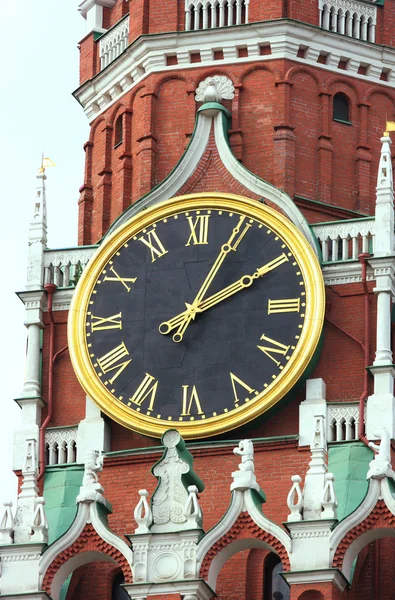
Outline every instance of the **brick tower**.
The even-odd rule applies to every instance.
[[[78,6],[88,31],[80,43],[80,87],[73,93],[90,122],[90,136],[85,145],[85,173],[79,196],[78,247],[58,250],[47,249],[45,170],[41,168],[29,237],[29,266],[26,289],[20,296],[25,305],[28,340],[25,381],[19,403],[23,416],[14,441],[14,468],[21,482],[16,510],[6,503],[0,520],[1,598],[29,593],[35,599],[109,599],[224,600],[357,600],[394,598],[395,509],[392,446],[395,435],[395,402],[391,328],[395,281],[393,181],[390,131],[394,130],[395,8],[390,0],[310,0],[304,3],[287,0],[170,0],[166,7],[155,0],[85,0]]]

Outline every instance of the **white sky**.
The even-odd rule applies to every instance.
[[[83,182],[84,153],[83,145],[89,134],[88,122],[80,105],[70,94],[78,86],[79,58],[77,44],[85,33],[85,21],[77,10],[79,0],[25,0],[2,3],[2,88],[0,96],[0,107],[2,118],[2,141],[0,148],[3,188],[0,207],[3,218],[3,231],[0,237],[0,255],[3,266],[1,280],[1,306],[3,317],[0,347],[1,380],[0,411],[0,502],[14,497],[16,480],[11,469],[13,431],[20,419],[21,411],[13,400],[22,394],[26,332],[24,325],[24,307],[14,292],[24,289],[27,259],[27,236],[35,202],[36,177],[42,151],[58,165],[47,171],[48,246],[53,248],[77,245],[77,212],[78,190]]]

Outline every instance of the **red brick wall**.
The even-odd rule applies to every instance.
[[[337,77],[318,68],[303,67],[288,61],[272,61],[266,65],[249,65],[237,64],[229,71],[200,68],[178,71],[176,75],[155,74],[148,77],[141,86],[131,91],[93,123],[90,139],[90,160],[86,170],[83,189],[93,196],[92,213],[81,209],[79,228],[80,232],[79,243],[93,243],[100,239],[110,224],[130,203],[135,201],[164,179],[180,158],[194,126],[196,106],[193,93],[200,81],[215,72],[229,75],[238,87],[235,100],[227,103],[232,114],[231,139],[236,154],[247,168],[264,179],[281,187],[291,194],[334,205],[334,211],[322,215],[319,208],[310,207],[307,216],[312,221],[340,219],[338,207],[370,213],[374,211],[375,191],[381,137],[386,118],[394,118],[395,93],[345,75]],[[349,97],[351,125],[332,121],[332,96],[338,92],[344,92]],[[130,139],[125,160],[125,145],[114,149],[113,128],[115,118],[126,109],[131,113],[124,125]],[[288,123],[287,140],[283,136],[283,125]],[[290,85],[279,84],[284,79]],[[351,213],[344,213],[343,217],[350,217]]]

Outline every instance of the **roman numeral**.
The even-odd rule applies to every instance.
[[[268,300],[268,314],[280,313],[289,312],[300,312],[300,298],[293,298],[295,299]]]
[[[271,354],[279,354],[285,356],[289,350],[290,346],[287,346],[268,337],[263,334],[259,340],[267,342],[271,345],[267,346],[262,346],[258,345],[257,347],[272,360],[279,366],[281,361],[277,361],[275,357]]]
[[[208,244],[208,231],[209,219],[210,215],[198,215],[194,221],[192,216],[188,216],[187,218],[191,232],[186,245],[187,246],[191,245],[191,240],[193,245],[197,245]]]
[[[130,292],[131,288],[125,283],[130,281],[133,285],[137,279],[137,277],[133,278],[123,278],[119,276],[119,275],[111,265],[110,270],[114,273],[115,277],[110,277],[106,275],[103,281],[117,281],[121,282],[123,286],[127,289],[127,292]]]
[[[93,333],[100,330],[122,329],[122,322],[121,318],[123,313],[118,313],[118,314],[105,318],[100,317],[91,315],[91,329]]]
[[[182,411],[181,416],[190,416],[193,403],[195,404],[195,409],[194,414],[204,414],[202,410],[200,402],[197,391],[195,385],[191,388],[193,389],[188,397],[189,391],[189,385],[183,385]]]
[[[129,398],[130,402],[127,404],[134,403],[140,408],[145,399],[149,399],[147,411],[152,411],[153,409],[158,385],[158,381],[150,374],[146,373],[145,377],[131,398]]]
[[[156,258],[158,258],[162,256],[168,252],[164,247],[157,234],[155,230],[151,230],[153,231],[148,232],[145,237],[143,236],[137,239],[143,243],[150,249],[151,253],[151,262],[155,262]]]
[[[253,393],[257,395],[257,391],[244,382],[239,378],[237,376],[230,372],[230,375],[232,387],[236,405],[245,399],[244,397],[241,399],[239,398],[236,385],[237,384],[243,388],[248,392],[248,395]]]
[[[116,379],[130,363],[132,359],[121,362],[124,357],[129,356],[129,353],[123,342],[121,344],[97,360],[99,366],[102,372],[105,374],[111,371],[116,370],[115,374],[109,379],[110,383],[113,383]]]

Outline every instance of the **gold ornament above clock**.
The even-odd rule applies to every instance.
[[[140,212],[104,241],[84,271],[76,289],[69,315],[69,348],[75,372],[87,395],[109,416],[123,425],[143,434],[159,437],[172,425],[187,439],[211,436],[240,426],[257,417],[274,405],[294,386],[310,362],[320,338],[324,314],[324,288],[320,265],[311,247],[299,230],[280,213],[250,199],[226,194],[196,194],[175,198]]]

